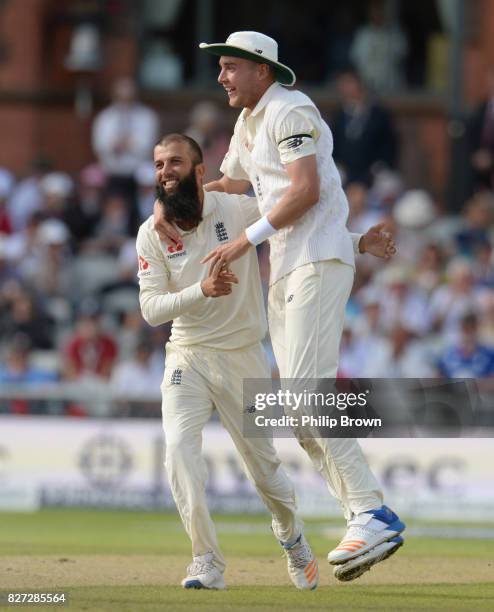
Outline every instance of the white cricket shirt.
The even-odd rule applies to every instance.
[[[240,281],[238,285],[232,285],[232,294],[215,298],[204,297],[199,283],[208,276],[209,263],[201,264],[201,260],[216,247],[236,238],[260,216],[256,199],[247,196],[213,192],[204,192],[203,220],[195,230],[185,232],[177,228],[182,238],[180,245],[170,247],[160,239],[153,227],[153,216],[144,222],[139,229],[136,243],[139,265],[140,305],[144,319],[154,326],[173,320],[171,342],[181,346],[200,346],[213,349],[230,350],[245,348],[262,340],[266,334],[267,326],[256,249],[251,247],[246,255],[230,265]]]
[[[293,225],[280,229],[270,239],[271,284],[301,265],[328,259],[338,259],[347,264],[355,267],[354,250],[361,235],[351,236],[347,229],[348,205],[332,155],[333,143],[330,130],[312,101],[303,92],[285,89],[278,83],[273,83],[264,94],[252,112],[245,108],[237,119],[229,150],[221,166],[222,173],[233,179],[249,180],[254,188],[262,214],[267,214],[276,205],[291,184],[284,165],[308,155],[316,155],[320,180],[320,200]]]

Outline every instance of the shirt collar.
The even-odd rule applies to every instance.
[[[254,117],[262,111],[268,103],[274,96],[281,85],[277,82],[274,82],[264,93],[254,108],[250,113],[248,109],[244,109],[244,117]]]
[[[202,213],[203,220],[214,211],[217,205],[216,199],[213,193],[208,192],[204,190],[203,210]],[[187,235],[192,233],[196,231],[199,226],[191,230],[183,230],[175,224],[175,226],[181,236]]]

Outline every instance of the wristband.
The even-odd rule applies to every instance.
[[[256,246],[264,241],[276,233],[277,231],[270,223],[266,215],[245,229],[247,239],[252,245]]]

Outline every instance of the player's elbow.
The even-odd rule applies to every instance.
[[[143,318],[146,323],[152,327],[157,327],[160,323],[157,318],[150,313],[148,312],[144,309],[141,310],[142,316]]]
[[[320,196],[320,190],[318,182],[306,182],[308,183],[301,184],[298,188],[298,198],[301,203],[304,210],[308,210],[317,204],[319,200]]]
[[[141,300],[140,306],[141,308],[141,313],[143,318],[146,323],[152,327],[156,327],[163,323],[163,322],[156,311],[156,309],[152,308],[151,303]]]

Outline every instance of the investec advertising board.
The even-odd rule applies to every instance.
[[[0,420],[0,510],[27,510],[42,506],[114,507],[124,508],[174,508],[163,464],[165,439],[159,422],[150,420],[89,420],[2,416]],[[409,516],[446,519],[481,520],[492,518],[494,511],[494,445],[492,439],[396,439],[361,439],[362,447],[385,491],[387,503]],[[263,507],[251,485],[244,476],[239,458],[228,435],[218,423],[209,423],[203,434],[203,450],[209,474],[208,493],[212,509],[222,512],[261,511]],[[306,515],[340,515],[340,509],[294,438],[274,439],[281,459],[296,486],[301,512]]]

